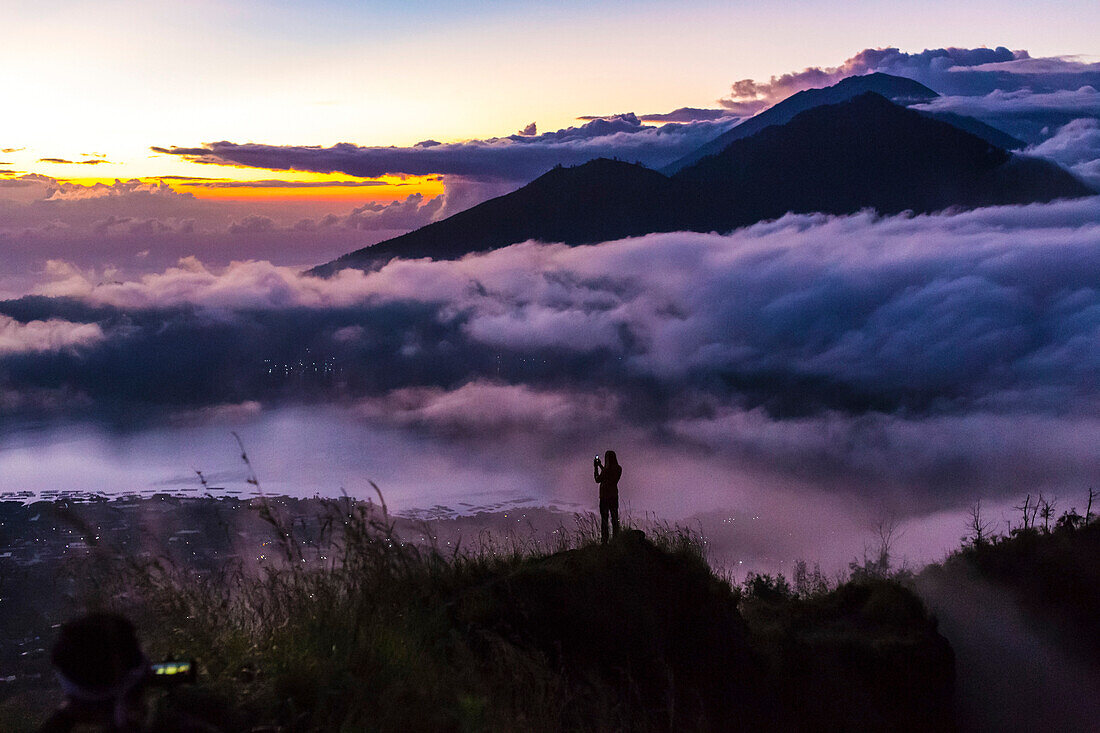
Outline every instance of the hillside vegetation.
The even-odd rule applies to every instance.
[[[1024,501],[1022,521],[1006,535],[991,535],[976,505],[966,544],[941,563],[926,567],[914,580],[914,587],[935,612],[957,655],[959,715],[963,728],[976,730],[1096,730],[1100,715],[1100,607],[1100,524],[1089,510],[1082,516],[1072,509],[1056,521],[1050,503],[1042,503],[1045,519],[1037,522],[1039,506]]]
[[[603,547],[586,524],[560,533],[560,546],[541,550],[486,541],[472,551],[445,553],[402,541],[384,513],[369,505],[333,502],[328,543],[302,545],[272,512],[270,519],[279,539],[262,571],[196,571],[165,563],[100,570],[102,596],[88,605],[124,611],[138,622],[150,656],[197,656],[204,671],[197,686],[180,688],[157,702],[166,730],[184,720],[203,720],[225,731],[247,731],[263,725],[281,731],[730,730],[944,730],[952,728],[953,654],[915,595],[893,581],[867,580],[809,594],[769,593],[766,583],[737,587],[715,574],[705,561],[702,541],[686,532],[661,527],[627,531]]]
[[[1010,591],[1026,613],[1054,635],[1060,636],[1077,649],[1084,659],[1091,660],[1100,668],[1100,577],[1100,522],[1063,521],[1047,530],[1037,527],[1018,528],[1009,534],[967,546],[952,555],[942,564],[929,566],[922,574],[922,582],[937,582],[953,580],[991,583]]]

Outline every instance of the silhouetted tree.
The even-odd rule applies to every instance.
[[[895,543],[905,533],[899,530],[901,522],[892,514],[880,518],[874,530],[877,547],[873,552],[865,543],[862,563],[856,558],[849,563],[849,571],[853,580],[864,580],[870,578],[888,578],[896,574],[893,566],[892,549]]]
[[[829,580],[821,570],[819,565],[815,563],[813,570],[809,570],[806,560],[800,560],[796,562],[792,578],[794,585],[794,591],[797,596],[804,599],[813,597],[827,593],[830,589]]]
[[[780,573],[773,577],[769,574],[750,573],[743,584],[743,592],[745,596],[765,601],[779,601],[791,598],[794,594],[786,578]]]
[[[1030,519],[1029,514],[1031,498],[1029,493],[1026,497],[1023,505],[1014,506],[1013,508],[1022,512],[1022,529],[1027,530],[1030,525]]]
[[[1064,513],[1056,522],[1056,529],[1063,529],[1076,530],[1084,525],[1084,518],[1078,514],[1075,507]]]
[[[876,532],[879,542],[879,566],[888,573],[892,565],[892,549],[896,541],[900,539],[904,532],[900,530],[900,522],[894,514],[881,518],[876,528]]]
[[[1049,534],[1050,525],[1050,521],[1054,516],[1057,503],[1056,500],[1045,500],[1040,495],[1040,507],[1039,516],[1044,520],[1043,531]]]
[[[983,520],[981,512],[981,503],[979,499],[969,510],[969,520],[967,526],[968,533],[963,537],[963,541],[971,544],[975,547],[979,547],[984,545],[990,540],[990,530],[992,526],[991,522]]]

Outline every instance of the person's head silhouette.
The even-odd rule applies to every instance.
[[[617,466],[618,464],[616,453],[612,450],[608,450],[605,454],[604,461],[605,466]]]
[[[66,706],[59,713],[60,717],[55,723],[89,723],[109,726],[110,730],[135,730],[144,714],[141,698],[142,687],[149,675],[149,661],[142,652],[133,625],[123,616],[110,613],[94,613],[69,622],[62,626],[51,657],[59,682],[66,697]]]

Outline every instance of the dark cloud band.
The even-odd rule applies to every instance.
[[[580,126],[539,134],[531,127],[518,134],[507,137],[456,143],[424,142],[411,147],[371,147],[342,143],[326,148],[303,146],[279,146],[217,142],[197,148],[152,148],[157,152],[181,156],[196,162],[285,170],[299,170],[329,173],[337,172],[363,177],[376,177],[388,174],[430,175],[439,174],[494,180],[527,181],[558,165],[574,165],[599,157],[617,157],[658,167],[684,155],[726,129],[734,121],[726,119],[695,121],[658,127],[646,125],[632,113],[594,119]]]

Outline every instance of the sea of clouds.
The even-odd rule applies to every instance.
[[[484,453],[534,451],[533,465],[552,485],[561,466],[592,453],[590,445],[624,441],[634,461],[693,463],[732,471],[678,506],[681,511],[713,505],[732,483],[747,491],[753,483],[870,497],[907,511],[931,511],[986,496],[1002,498],[1042,487],[1062,493],[1087,484],[1100,472],[1100,395],[1100,198],[925,216],[790,216],[725,235],[674,232],[580,247],[528,242],[454,262],[396,261],[373,273],[348,270],[326,281],[260,260],[210,268],[194,258],[132,280],[111,283],[101,274],[54,261],[46,279],[24,296],[0,303],[0,392],[8,431],[28,420],[92,419],[123,429],[197,419],[243,403],[253,413],[289,405],[339,405],[349,419]],[[291,374],[270,374],[270,364],[291,365]],[[669,478],[655,465],[654,491]],[[308,363],[332,365],[328,371],[296,367]]]

